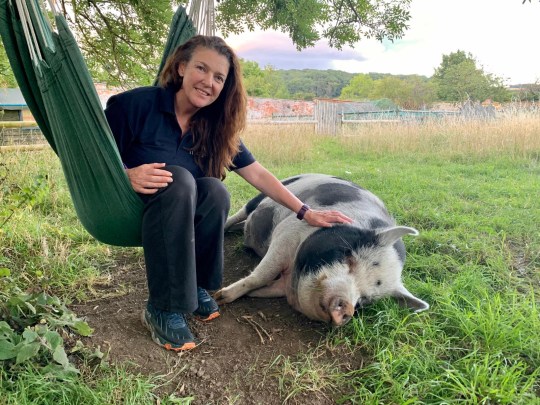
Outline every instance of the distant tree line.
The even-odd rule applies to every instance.
[[[412,75],[404,76],[363,74],[359,74],[354,76],[348,85],[343,88],[340,97],[341,99],[362,101],[373,100],[390,100],[395,104],[407,109],[419,109],[429,107],[433,102],[437,100],[436,91],[432,81],[424,76]]]
[[[271,66],[261,67],[256,62],[241,60],[244,78],[244,82],[248,95],[256,97],[278,98],[289,99],[312,100],[315,98],[336,98],[340,96],[342,90],[350,81],[354,76],[354,74],[335,70],[317,70],[313,69],[295,70],[276,70]]]
[[[311,100],[317,98],[340,98],[346,100],[364,101],[371,100],[384,100],[391,101],[390,105],[397,105],[406,109],[415,109],[428,108],[436,101],[454,102],[491,100],[495,102],[504,102],[512,100],[529,101],[540,101],[540,82],[525,84],[509,89],[503,84],[503,79],[484,71],[472,54],[459,50],[442,57],[442,62],[431,77],[416,75],[394,75],[378,73],[354,74],[333,70],[277,70],[270,66],[262,68],[255,62],[243,61],[245,83],[249,95],[254,97],[285,98]]]

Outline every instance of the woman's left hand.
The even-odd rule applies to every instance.
[[[330,227],[334,224],[339,223],[351,224],[354,220],[338,211],[322,211],[310,209],[304,214],[303,220],[307,222],[310,226],[325,227]]]

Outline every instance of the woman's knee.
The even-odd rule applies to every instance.
[[[191,196],[196,197],[197,193],[197,186],[196,181],[191,173],[186,169],[180,166],[170,165],[171,166],[166,166],[162,169],[168,171],[172,173],[172,179],[173,181],[166,186],[170,194],[177,194],[183,196]]]
[[[216,178],[210,177],[206,177],[195,180],[197,181],[197,187],[199,196],[199,200],[210,200],[215,207],[218,207],[228,212],[230,205],[230,194],[223,182]]]

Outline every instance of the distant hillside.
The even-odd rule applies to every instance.
[[[335,98],[339,97],[343,88],[348,85],[350,81],[357,73],[350,73],[338,70],[292,69],[290,70],[276,70],[292,98],[310,100],[314,98]],[[404,79],[408,75],[393,75],[385,73],[374,73],[370,72],[369,75],[374,81],[389,76],[394,76],[400,79]]]
[[[300,70],[295,69],[291,70],[277,70],[286,86],[290,94],[296,98],[308,99],[317,98],[334,98],[339,96],[343,87],[347,86],[354,74],[336,70],[324,70],[306,69]]]

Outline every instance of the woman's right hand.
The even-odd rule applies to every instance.
[[[161,188],[165,187],[173,181],[171,172],[161,169],[167,165],[164,163],[153,163],[149,164],[144,164],[130,169],[126,169],[126,173],[134,190],[138,193],[145,194],[154,194]]]

